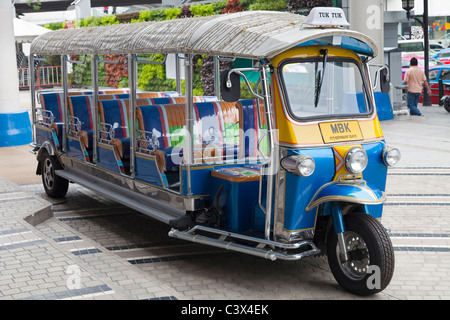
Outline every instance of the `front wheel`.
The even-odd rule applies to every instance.
[[[337,282],[346,290],[354,294],[365,296],[377,293],[385,289],[391,280],[394,272],[394,252],[389,236],[381,223],[371,216],[364,213],[351,213],[344,216],[344,220],[346,231],[344,234],[345,245],[347,249],[348,259],[347,261],[340,247],[337,235],[332,228],[328,237],[327,246],[327,255],[330,268]]]

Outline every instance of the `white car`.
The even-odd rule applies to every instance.
[[[430,49],[431,50],[432,50],[436,52],[438,52],[446,48],[442,45],[437,43],[431,43],[431,41],[429,45]]]
[[[430,40],[430,44],[437,44],[441,45],[445,48],[446,48],[450,47],[450,33],[447,33],[446,35],[440,38],[434,40]]]

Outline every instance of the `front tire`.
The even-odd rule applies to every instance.
[[[332,227],[329,234],[327,244],[327,255],[330,268],[337,282],[346,290],[354,294],[364,296],[375,294],[385,289],[390,282],[393,276],[395,261],[393,248],[389,236],[381,223],[371,216],[364,213],[351,213],[344,216],[344,222],[346,230],[344,237],[346,246],[348,253],[348,260],[346,261],[340,248],[337,235]]]
[[[48,196],[52,198],[59,198],[64,197],[67,193],[69,184],[68,180],[56,175],[55,170],[62,169],[61,164],[55,156],[51,156],[46,152],[41,161],[41,168],[42,180],[45,191]]]

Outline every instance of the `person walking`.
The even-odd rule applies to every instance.
[[[410,111],[410,115],[417,116],[423,116],[417,106],[418,104],[421,93],[422,93],[423,85],[424,84],[429,95],[431,95],[431,91],[425,75],[424,71],[418,67],[418,61],[414,56],[410,61],[410,67],[407,71],[405,75],[404,81],[405,85],[408,85],[407,98],[406,97],[407,106]]]

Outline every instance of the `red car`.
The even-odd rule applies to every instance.
[[[435,105],[439,105],[439,80],[442,80],[443,84],[443,95],[447,95],[450,96],[450,65],[443,65],[435,67],[429,69],[429,73],[431,92],[431,103]],[[423,97],[422,94],[418,102],[422,103]]]

